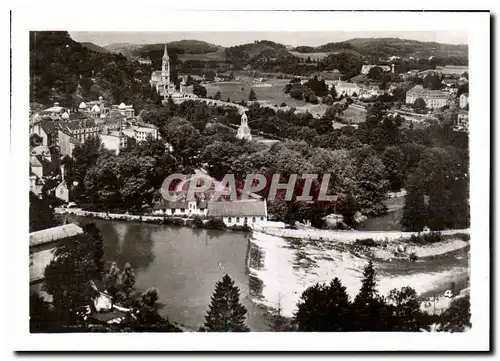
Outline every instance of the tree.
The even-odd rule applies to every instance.
[[[107,275],[105,276],[104,281],[104,285],[106,290],[110,295],[116,299],[118,296],[119,289],[120,271],[116,263],[117,262],[113,262]]]
[[[33,232],[57,226],[58,224],[55,217],[54,212],[47,202],[39,198],[31,191],[29,194],[29,231]]]
[[[134,290],[135,282],[136,280],[134,271],[129,263],[127,262],[124,267],[121,276],[121,283],[123,286],[123,291],[125,295],[126,299],[127,298],[131,295]]]
[[[373,266],[373,262],[370,260],[363,272],[362,286],[355,298],[352,307],[352,315],[356,331],[381,331],[388,330],[388,324],[390,320],[388,316],[390,316],[386,305],[376,289],[376,274]]]
[[[92,254],[96,268],[96,275],[95,279],[101,280],[104,275],[104,243],[103,238],[100,231],[94,222],[85,224],[82,228],[84,232],[88,234],[92,237],[93,243],[91,248]]]
[[[216,100],[220,100],[221,98],[221,92],[219,91],[218,90],[214,96],[215,101]]]
[[[234,281],[226,274],[221,281],[217,282],[214,293],[212,297],[208,312],[205,317],[206,322],[204,326],[208,331],[215,332],[245,332],[250,330],[245,323],[245,317],[248,310],[239,301],[239,291],[238,287],[234,286]]]
[[[250,101],[254,101],[258,99],[257,98],[256,94],[253,89],[253,87],[250,91],[249,95],[249,99]]]
[[[43,290],[53,296],[53,305],[58,318],[65,324],[71,324],[78,319],[77,312],[90,301],[91,297],[89,281],[94,280],[99,278],[99,267],[96,263],[93,249],[95,242],[89,234],[84,233],[73,237],[66,243],[55,250],[54,258],[45,269]]]
[[[199,84],[194,84],[193,87],[193,94],[197,95],[197,96],[202,98],[206,98],[207,94],[207,91],[205,87]]]
[[[449,308],[444,311],[441,315],[439,320],[442,330],[446,332],[463,332],[470,328],[472,325],[470,321],[471,317],[470,308],[470,297],[468,294],[467,296],[454,299],[451,304]]]
[[[392,304],[393,310],[393,331],[419,331],[421,327],[420,320],[422,312],[420,310],[420,302],[417,293],[413,288],[407,286],[400,289],[393,289],[389,292],[388,299]]]
[[[441,89],[442,85],[442,82],[440,76],[436,73],[430,73],[425,76],[423,80],[423,87],[426,88],[433,90],[437,90]]]
[[[405,177],[405,167],[404,169],[405,161],[405,156],[403,152],[400,147],[396,146],[387,147],[382,155],[382,158],[389,183],[390,190],[395,192],[400,190],[403,184]]]
[[[329,285],[325,285],[317,284],[306,289],[302,294],[297,306],[297,311],[295,315],[295,320],[298,325],[298,331],[307,331],[338,332],[351,330],[349,316],[350,318],[350,302],[347,294],[346,289],[338,278],[334,278]]]
[[[30,143],[30,147],[35,147],[42,144],[43,140],[44,139],[37,134],[35,133],[33,134],[31,134],[29,139]]]
[[[358,209],[358,207],[354,196],[350,193],[340,200],[339,204],[337,207],[338,212],[343,216],[343,222],[348,226],[353,228],[356,227],[355,215]]]
[[[383,73],[383,69],[380,67],[376,66],[371,68],[370,69],[367,75],[368,75],[369,78],[375,80],[379,80],[381,77]]]
[[[420,112],[426,109],[426,103],[424,99],[419,97],[414,102],[413,107],[415,111]]]

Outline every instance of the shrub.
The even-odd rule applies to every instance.
[[[443,237],[440,232],[432,232],[428,233],[424,233],[419,235],[411,235],[410,239],[410,243],[411,242],[424,245],[427,244],[437,243],[438,242],[443,241]]]
[[[286,107],[287,106],[285,102],[282,102],[280,106],[281,107]]]
[[[411,261],[415,261],[418,260],[418,257],[415,252],[412,252],[409,256],[409,258]]]
[[[211,229],[220,229],[222,230],[227,228],[225,224],[222,219],[211,218],[213,219],[209,219],[204,225],[204,228]]]
[[[192,223],[192,227],[197,228],[203,228],[204,225],[202,220],[200,216],[199,217],[198,215],[194,217]]]
[[[377,242],[371,238],[368,238],[364,239],[356,239],[356,241],[354,243],[355,246],[360,246],[375,247],[377,246]]]

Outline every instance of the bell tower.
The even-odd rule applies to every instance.
[[[166,93],[169,89],[170,81],[170,63],[167,49],[167,45],[165,42],[164,55],[163,53],[162,63],[161,78],[163,86]]]

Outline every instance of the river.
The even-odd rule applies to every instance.
[[[229,232],[213,230],[203,230],[171,226],[110,220],[92,220],[68,215],[68,221],[80,223],[94,221],[102,234],[104,241],[104,258],[107,263],[116,262],[121,270],[128,261],[134,269],[136,276],[136,290],[143,291],[150,287],[156,287],[160,295],[160,302],[164,305],[160,311],[163,316],[190,329],[196,330],[204,324],[204,317],[208,308],[216,283],[227,273],[240,289],[240,300],[247,309],[247,325],[254,331],[267,331],[266,311],[251,302],[250,295],[255,283],[248,274],[246,264],[249,247],[248,234],[241,232]]]

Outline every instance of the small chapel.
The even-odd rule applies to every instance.
[[[245,112],[244,111],[241,117],[241,122],[237,132],[237,138],[240,139],[252,140],[252,137],[250,129],[248,125],[248,121],[247,116]]]

